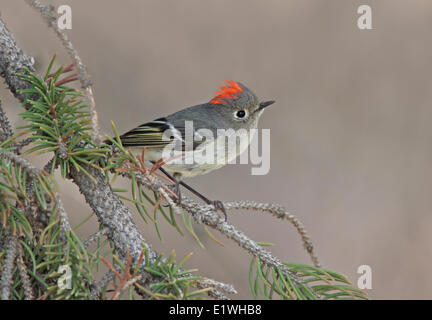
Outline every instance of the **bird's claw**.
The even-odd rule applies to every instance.
[[[216,211],[219,210],[223,213],[225,222],[227,221],[227,216],[225,208],[222,202],[223,201],[217,200],[213,200],[215,201],[211,201],[211,204],[215,207]]]

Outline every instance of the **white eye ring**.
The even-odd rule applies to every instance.
[[[235,118],[240,120],[244,119],[248,117],[248,111],[244,109],[240,110],[235,111],[234,116]]]

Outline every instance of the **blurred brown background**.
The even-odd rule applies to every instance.
[[[358,265],[371,265],[373,273],[373,289],[368,291],[372,298],[432,298],[432,277],[429,273],[432,256],[431,226],[432,186],[431,110],[432,12],[432,2],[425,0],[399,1],[395,0],[367,1],[330,0],[210,1],[189,0],[175,1],[77,1],[63,0],[53,4],[69,4],[72,8],[73,26],[68,33],[88,68],[92,77],[101,126],[110,134],[110,121],[114,120],[120,131],[191,105],[208,101],[224,79],[242,81],[261,98],[278,101],[261,119],[260,128],[271,128],[271,172],[265,176],[251,176],[249,165],[232,165],[188,182],[210,198],[225,200],[246,199],[280,203],[303,221],[313,240],[322,263],[327,267],[346,274],[356,285]],[[208,238],[202,228],[197,229],[207,248],[200,249],[188,235],[183,238],[164,222],[162,226],[163,243],[159,242],[153,225],[145,225],[136,214],[136,220],[146,237],[157,250],[167,253],[174,247],[179,258],[194,252],[188,266],[198,267],[201,274],[234,284],[240,293],[237,298],[250,298],[247,277],[250,257],[232,242],[215,233],[228,247],[222,248]],[[59,51],[59,63],[70,63],[61,45],[36,12],[20,1],[2,0],[0,13],[20,46],[37,60],[38,70],[45,70],[52,55]],[[291,226],[265,214],[229,211],[229,220],[256,240],[277,243],[271,250],[284,261],[310,263],[296,232]],[[68,181],[61,183],[64,200],[73,223],[77,223],[90,213],[76,187]],[[373,30],[358,30],[357,25],[357,9],[362,3],[372,6]],[[2,102],[15,125],[19,125],[18,106],[3,84],[0,93]],[[81,234],[84,238],[96,230],[95,218]]]

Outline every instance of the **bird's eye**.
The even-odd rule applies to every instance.
[[[246,115],[246,111],[242,110],[240,110],[236,112],[235,115],[237,118],[241,118],[240,119],[245,117]]]

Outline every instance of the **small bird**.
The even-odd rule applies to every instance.
[[[123,146],[141,150],[145,147],[145,160],[155,163],[163,159],[164,163],[159,169],[176,183],[174,189],[180,203],[181,197],[179,185],[183,186],[209,204],[222,211],[226,219],[226,211],[221,201],[211,201],[185,183],[182,179],[208,173],[223,166],[237,157],[248,147],[253,137],[249,130],[257,128],[258,121],[266,108],[275,102],[273,101],[260,102],[255,94],[240,82],[226,81],[226,84],[221,86],[214,97],[207,103],[197,105],[186,108],[172,114],[141,125],[121,135],[120,139]],[[228,144],[224,142],[229,136],[219,134],[222,128],[228,135],[235,134],[242,130],[242,134],[236,135],[236,144]],[[192,161],[198,153],[203,154],[203,150],[211,150],[215,152],[208,152],[206,161]],[[176,144],[176,148],[167,149],[168,145],[172,146]],[[188,127],[192,130],[188,135]]]

